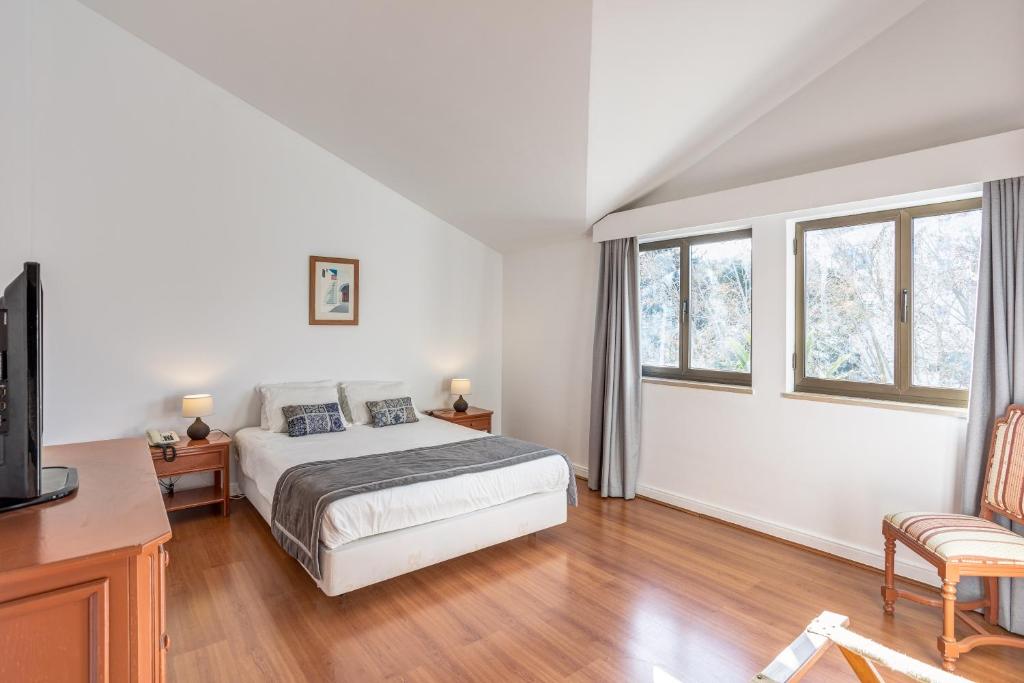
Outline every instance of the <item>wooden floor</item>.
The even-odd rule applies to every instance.
[[[878,590],[880,575],[744,531],[645,501],[603,500],[581,487],[581,503],[567,524],[335,598],[325,597],[297,564],[275,544],[264,521],[246,501],[235,501],[230,519],[200,509],[174,513],[168,585],[169,668],[171,681],[656,681],[747,681],[825,608],[850,616],[858,632],[935,664],[938,612],[901,601],[895,620],[883,617]],[[1024,650],[980,649],[965,656],[958,672],[977,681],[1024,680]],[[836,652],[829,652],[809,681],[853,680]]]

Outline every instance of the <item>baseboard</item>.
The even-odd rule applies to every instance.
[[[637,495],[687,511],[745,528],[801,546],[822,552],[878,569],[884,567],[884,557],[881,550],[881,536],[879,536],[879,550],[874,550],[824,537],[805,531],[680,495],[653,486],[638,486]],[[895,568],[899,576],[934,586],[938,585],[936,570],[931,565],[908,562],[897,557]],[[577,475],[586,479],[588,473],[588,467],[574,464]]]

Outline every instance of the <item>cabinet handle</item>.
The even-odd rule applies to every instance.
[[[169,566],[170,560],[170,555],[168,550],[164,549],[162,550],[163,556],[163,563],[165,568]]]
[[[169,635],[166,633],[164,633],[161,638],[163,650],[169,650],[171,641]]]

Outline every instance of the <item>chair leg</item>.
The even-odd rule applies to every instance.
[[[894,615],[894,605],[898,595],[894,585],[894,562],[896,546],[896,541],[894,537],[887,535],[885,536],[884,549],[885,558],[884,565],[884,584],[881,591],[883,599],[883,605],[884,613],[888,615]]]
[[[999,618],[999,581],[998,577],[989,577],[985,579],[985,591],[988,602],[988,606],[986,610],[986,619],[989,624],[997,625]]]
[[[942,668],[946,671],[950,672],[954,671],[959,654],[959,650],[955,634],[956,608],[957,582],[944,579],[941,591],[943,605],[943,634],[938,640],[938,647],[943,659]]]

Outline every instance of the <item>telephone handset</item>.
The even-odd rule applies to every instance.
[[[163,459],[168,462],[173,462],[177,456],[176,447],[173,445],[180,440],[175,431],[169,431],[147,430],[147,437],[150,445],[161,448]]]

